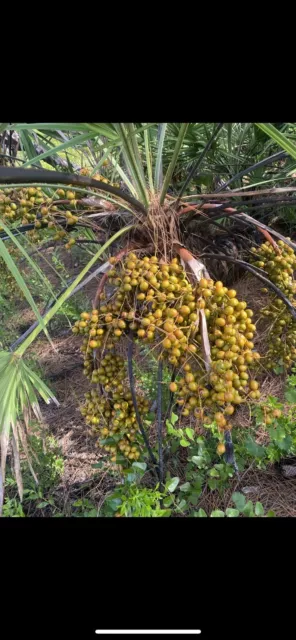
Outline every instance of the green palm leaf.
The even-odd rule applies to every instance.
[[[272,138],[272,140],[280,146],[296,160],[296,145],[282,133],[271,124],[259,123],[255,123],[259,128]]]

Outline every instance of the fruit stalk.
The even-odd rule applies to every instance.
[[[163,362],[160,357],[158,367],[158,375],[157,386],[158,384],[157,393],[157,411],[158,433],[158,442],[159,464],[159,472],[160,490],[162,493],[163,487],[164,470],[163,463],[163,459],[162,436],[162,389],[163,367]]]
[[[138,407],[137,402],[134,383],[133,366],[132,360],[133,356],[133,335],[131,331],[129,335],[128,348],[128,372],[130,387],[134,409],[135,411],[137,422],[143,438],[153,466],[153,467],[157,467],[157,474],[159,478],[159,468],[157,464],[157,461],[154,455],[148,440],[147,435],[144,429],[141,419]]]

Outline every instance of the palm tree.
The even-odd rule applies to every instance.
[[[252,186],[265,186],[272,181],[264,177],[265,166],[283,157],[283,152],[263,157],[265,149],[274,151],[274,142],[295,160],[296,148],[291,138],[269,125],[258,124],[258,128],[269,135],[269,142],[257,142],[254,125],[161,124],[57,123],[27,123],[0,126],[0,131],[14,130],[19,136],[24,161],[21,168],[5,166],[0,169],[0,185],[15,187],[30,185],[40,185],[44,191],[54,196],[55,190],[63,185],[71,185],[71,190],[88,197],[98,197],[110,203],[112,214],[124,213],[125,224],[97,250],[85,267],[42,317],[19,269],[0,236],[0,255],[20,288],[36,316],[36,326],[14,352],[0,351],[0,422],[1,438],[0,506],[3,501],[3,493],[6,460],[10,436],[20,496],[22,491],[19,456],[20,443],[26,448],[25,431],[20,418],[27,424],[30,410],[40,417],[38,395],[46,402],[57,402],[50,390],[25,362],[24,356],[28,348],[43,330],[50,339],[46,326],[68,298],[89,280],[88,273],[106,251],[120,239],[128,238],[121,247],[121,256],[133,246],[146,252],[151,250],[165,260],[177,255],[182,259],[197,280],[207,271],[204,264],[183,247],[188,217],[201,214],[214,224],[231,215],[237,217],[238,209],[229,206],[229,202],[239,202],[249,194]],[[39,169],[45,161],[61,166],[61,162],[54,163],[53,158],[60,158],[64,154],[63,167],[82,166],[86,159],[92,168],[90,176]],[[42,279],[43,274],[15,233],[15,228],[1,220],[2,232],[22,254]],[[94,176],[107,164],[113,182],[115,175],[120,184],[120,188]],[[206,326],[202,325],[204,355],[209,348]],[[108,260],[94,272],[106,273],[113,266]],[[189,190],[191,182],[203,185],[203,192],[193,193]],[[255,225],[271,238],[272,230],[256,220]],[[205,177],[210,176],[210,180],[199,181],[197,174],[203,161]],[[292,167],[288,163],[288,170],[279,170],[272,180],[281,179],[281,171],[286,179]],[[215,176],[223,181],[214,193],[205,193],[206,185],[212,189],[217,183]],[[259,270],[243,264],[260,279],[266,280]],[[241,183],[241,178],[247,175],[254,176],[248,185]],[[159,457],[161,457],[161,416],[159,416]],[[256,162],[248,165],[249,160],[256,149]],[[224,190],[230,184],[239,188],[235,190]],[[20,233],[27,231],[22,225],[16,230]],[[217,198],[221,202],[216,215]],[[133,374],[130,370],[130,381],[133,386]],[[159,390],[161,386],[161,370],[159,376]],[[254,223],[254,219],[249,216],[248,221]],[[168,192],[173,184],[173,194]],[[211,251],[205,257],[211,259]],[[148,450],[150,443],[145,439]],[[258,197],[262,190],[257,189]],[[271,282],[266,285],[274,288]]]

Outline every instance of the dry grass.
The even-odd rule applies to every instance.
[[[254,504],[257,501],[261,502],[266,512],[270,510],[274,511],[277,517],[296,517],[296,479],[292,480],[284,479],[273,466],[265,470],[258,470],[251,467],[241,475],[241,479],[233,478],[228,489],[223,491],[222,495],[217,491],[205,490],[200,500],[199,507],[203,508],[208,515],[215,509],[225,510],[226,508],[234,506],[231,500],[233,492],[238,491],[244,493],[247,500],[251,500]]]
[[[72,335],[63,340],[55,340],[54,344],[56,351],[55,353],[46,340],[39,340],[35,347],[35,354],[38,354],[38,361],[50,386],[57,396],[60,406],[58,407],[52,404],[44,407],[43,412],[45,424],[49,432],[54,436],[62,450],[65,460],[65,471],[62,481],[64,485],[70,485],[77,482],[84,482],[94,475],[93,464],[99,461],[102,456],[95,444],[95,439],[88,434],[88,430],[79,410],[79,406],[84,399],[84,395],[88,390],[89,382],[82,374],[82,359],[79,347],[79,342]]]

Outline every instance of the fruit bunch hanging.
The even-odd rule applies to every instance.
[[[130,460],[138,460],[141,454],[138,441],[139,437],[135,412],[133,406],[132,397],[130,391],[125,391],[113,390],[105,395],[93,389],[92,391],[85,394],[86,402],[81,408],[81,413],[85,418],[86,423],[92,426],[92,431],[95,435],[99,434],[99,438],[104,440],[112,438],[112,444],[104,444],[104,449],[111,454],[111,462],[116,462],[116,454],[121,454]],[[137,396],[137,401],[139,412],[141,416],[148,411],[148,402],[142,396]]]
[[[271,320],[271,324],[269,334],[269,348],[266,357],[265,366],[270,369],[281,362],[284,366],[289,367],[296,361],[296,323],[284,302],[275,295],[273,295],[266,306],[261,312],[262,316]],[[258,248],[252,247],[253,257],[252,262],[257,266],[265,270],[270,280],[277,285],[294,306],[296,307],[295,301],[296,285],[293,275],[296,268],[296,256],[292,248],[280,240],[278,243],[278,250],[267,241]],[[263,293],[267,293],[267,289],[263,289]]]
[[[111,399],[116,389],[118,403],[132,400],[124,398],[126,386],[123,362],[115,355],[103,355],[115,349],[118,342],[127,335],[156,349],[158,356],[173,366],[175,380],[170,384],[170,390],[175,393],[183,416],[192,416],[200,425],[215,418],[221,432],[232,427],[228,421],[236,406],[247,400],[255,400],[260,397],[259,385],[250,372],[260,356],[254,349],[253,337],[256,328],[252,321],[253,312],[247,308],[247,302],[237,300],[236,290],[224,288],[223,283],[203,278],[197,284],[191,283],[178,257],[166,264],[155,256],[140,258],[133,251],[121,262],[114,264],[108,274],[107,286],[114,290],[106,301],[106,292],[101,292],[98,308],[89,313],[84,312],[73,328],[73,333],[84,335],[82,350],[84,354],[84,371],[93,383],[101,385]],[[211,362],[206,362],[204,354],[204,340],[203,317],[206,321],[211,352]],[[83,410],[90,417],[89,404]],[[109,428],[104,426],[102,417],[101,428]],[[142,402],[143,410],[148,405]]]
[[[247,400],[257,400],[260,396],[259,385],[251,373],[261,355],[254,350],[253,338],[256,328],[252,321],[253,311],[247,308],[247,302],[237,300],[235,289],[228,289],[219,281],[215,283],[211,280],[202,278],[197,289],[197,302],[198,308],[203,309],[207,322],[209,342],[211,347],[211,364],[209,372],[205,373],[203,365],[200,361],[200,350],[202,343],[202,334],[198,333],[195,337],[195,346],[199,346],[199,359],[192,357],[183,364],[183,375],[179,381],[171,384],[171,389],[177,392],[178,402],[183,408],[182,412],[186,417],[194,408],[194,413],[200,422],[214,415],[219,427],[223,429],[230,429],[229,416],[233,415],[236,406]]]
[[[115,187],[120,188],[120,183],[114,183],[105,176],[102,175],[98,173],[97,173],[92,176],[95,179]],[[87,168],[82,168],[80,171],[80,175],[87,176],[91,177],[91,170]],[[107,167],[109,164],[108,160],[103,161],[103,167]]]
[[[66,233],[62,236],[58,222],[57,217],[61,217],[66,218],[68,225],[73,225],[78,221],[78,217],[69,210],[64,210],[60,209],[54,203],[54,199],[50,197],[42,191],[41,187],[23,188],[5,189],[0,192],[0,218],[11,223],[18,222],[25,225],[26,224],[34,223],[35,229],[39,229],[47,227],[54,230],[59,233],[59,237],[63,237]],[[57,189],[56,194],[59,198],[67,198],[67,199],[72,210],[76,205],[75,194],[70,190],[66,192],[62,189]]]
[[[80,218],[77,209],[79,203],[79,209],[84,209],[85,205],[82,201],[77,199],[83,197],[76,191],[72,191],[70,185],[69,189],[58,188],[55,192],[54,197],[49,197],[41,187],[15,188],[6,188],[0,191],[0,218],[5,222],[13,223],[17,222],[23,225],[30,224],[34,224],[34,229],[28,232],[31,241],[38,242],[40,238],[38,231],[45,228],[52,230],[54,240],[66,239],[67,233],[61,223],[61,221],[66,222],[66,229],[76,224]],[[101,182],[112,184],[108,179],[98,174],[93,177]],[[72,237],[65,246],[69,249],[76,242]],[[89,175],[90,171],[87,168],[80,171],[82,175]],[[0,232],[3,231],[0,221]],[[112,186],[119,186],[117,183]]]

